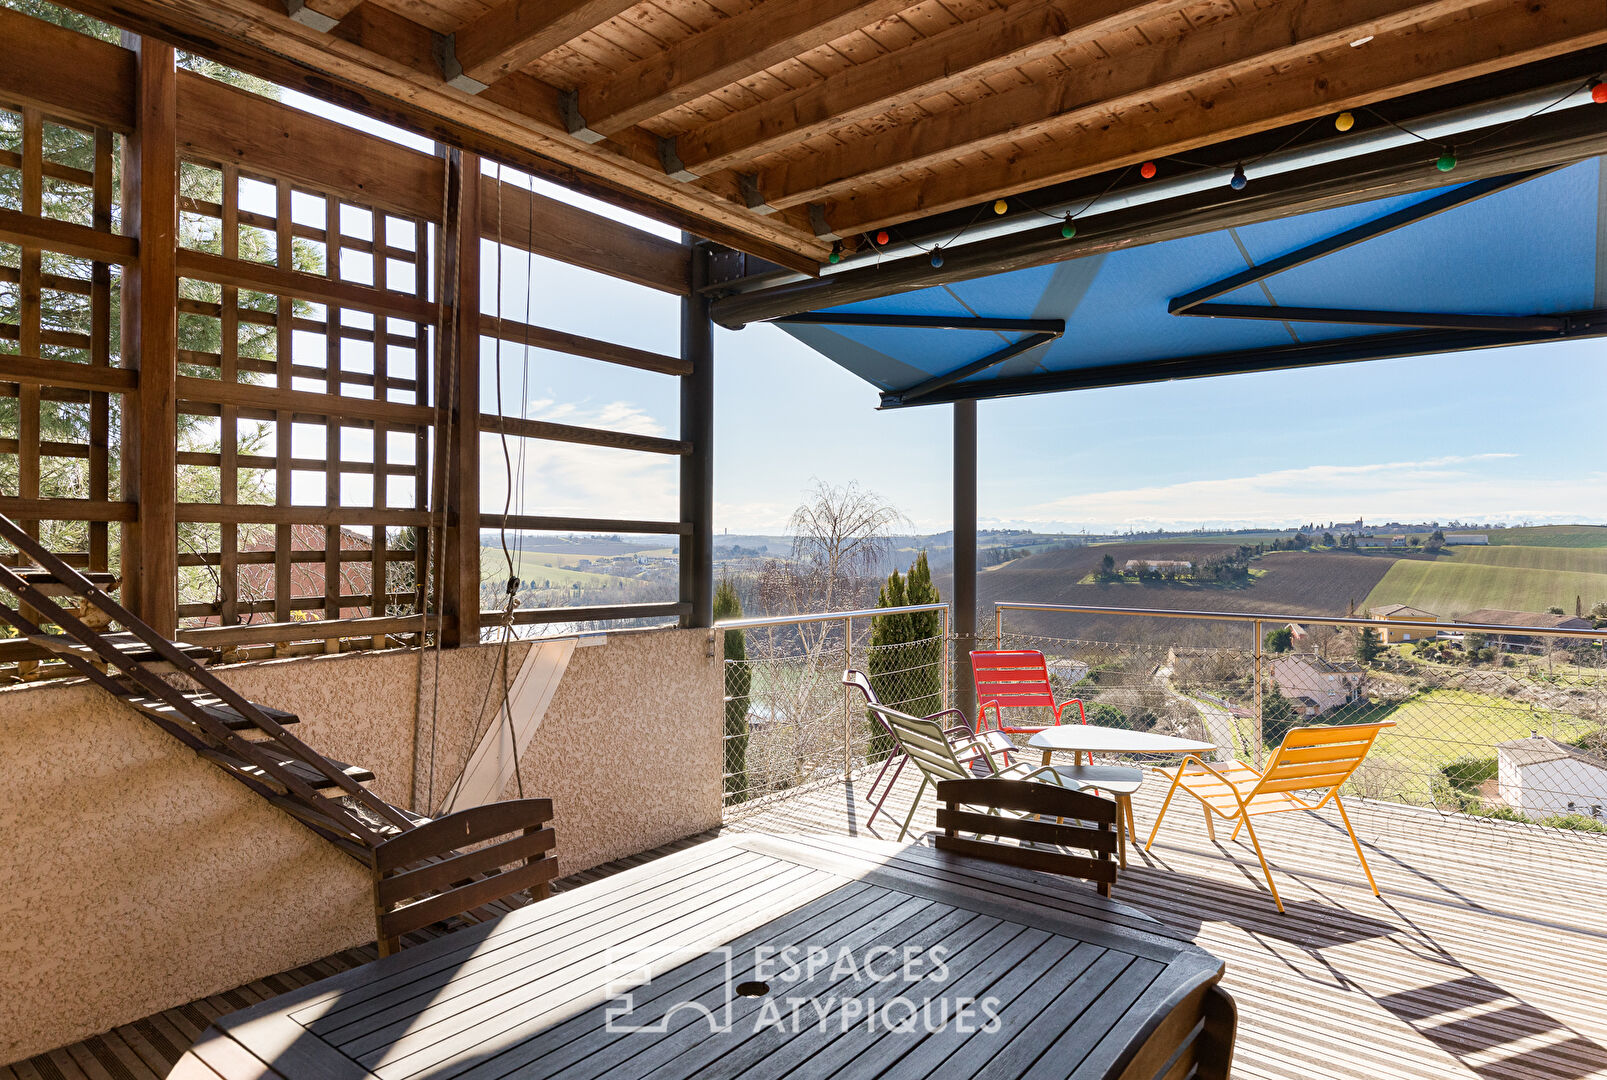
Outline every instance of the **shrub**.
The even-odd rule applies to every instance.
[[[725,705],[724,728],[725,783],[724,787],[727,804],[739,803],[747,797],[747,754],[749,738],[748,718],[752,673],[751,667],[746,663],[745,634],[740,630],[726,630],[724,634]],[[740,618],[742,613],[740,600],[733,584],[728,580],[722,580],[716,590],[713,603],[713,613],[716,620]]]
[[[1496,777],[1498,773],[1497,759],[1493,757],[1483,758],[1463,758],[1441,765],[1440,772],[1454,789],[1465,792],[1474,790],[1481,784]]]

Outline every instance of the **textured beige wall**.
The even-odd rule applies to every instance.
[[[0,1062],[10,1061],[373,939],[367,872],[129,710],[89,686],[41,685],[0,690],[0,959]],[[713,827],[720,819],[722,664],[709,630],[620,633],[578,649],[520,766],[525,795],[554,799],[560,872],[570,873]],[[374,770],[374,790],[390,801],[423,809],[443,798],[499,701],[498,647],[421,654],[403,650],[261,662],[218,669],[225,680],[251,699],[295,712],[303,719],[294,732],[321,753]],[[506,651],[511,679],[529,646],[514,644]]]

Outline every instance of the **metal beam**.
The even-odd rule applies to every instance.
[[[1528,181],[1551,170],[1535,169],[1477,180],[1359,225],[1258,265],[1246,269],[1173,299],[1168,306],[1172,314],[1182,314],[1199,304],[1278,274],[1442,213]]]
[[[907,314],[843,313],[825,311],[796,313],[775,319],[776,323],[876,327],[1014,332],[1059,335],[1065,333],[1064,319],[1044,319],[968,316],[939,316]]]
[[[989,380],[982,394],[977,387],[948,387],[921,400],[922,405],[1116,386],[1374,360],[1400,358],[1569,339],[1607,337],[1607,310],[1573,312],[1563,316],[1568,326],[1565,332],[1521,334],[1489,331],[1447,330],[1413,330],[1334,341],[1134,362]]]
[[[680,602],[690,607],[679,615],[682,627],[707,627],[713,625],[713,446],[714,381],[713,374],[713,325],[709,318],[709,300],[699,289],[706,278],[710,254],[706,246],[696,245],[691,252],[688,288],[681,305],[681,358],[691,366],[691,373],[680,377],[680,437],[691,444],[690,452],[680,459],[680,520],[691,527],[681,540],[679,558]],[[689,244],[692,237],[682,237]]]
[[[1429,329],[1476,330],[1525,334],[1545,333],[1562,334],[1567,330],[1567,319],[1559,316],[1511,316],[1453,313],[1434,313],[1361,309],[1326,308],[1198,303],[1189,308],[1172,311],[1173,315],[1195,317],[1425,328]]]
[[[1030,350],[1058,339],[1062,334],[1051,332],[1038,333],[1009,344],[989,355],[943,374],[932,377],[903,391],[882,394],[882,406],[910,405],[922,403],[923,398],[944,388],[999,365]]]
[[[977,705],[969,652],[976,647],[977,588],[976,573],[977,539],[977,404],[973,398],[953,402],[953,585],[955,662],[952,666],[956,705],[968,719],[975,716]]]

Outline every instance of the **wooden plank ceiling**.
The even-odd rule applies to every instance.
[[[443,139],[531,168],[708,237],[803,270],[816,266],[831,249],[818,227],[846,238],[1116,168],[1607,43],[1605,0],[919,0],[510,0],[69,0],[89,13]]]

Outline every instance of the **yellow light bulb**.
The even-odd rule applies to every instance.
[[[1000,198],[994,203],[993,208],[996,215],[1002,215],[1006,213],[1009,207],[1007,200]]]
[[[1334,121],[1336,129],[1342,132],[1350,130],[1354,126],[1355,118],[1351,112],[1346,111],[1338,114]]]

